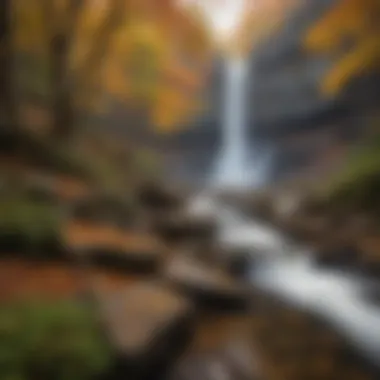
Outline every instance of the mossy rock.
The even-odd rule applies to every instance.
[[[61,256],[63,249],[60,239],[61,215],[61,210],[55,205],[43,202],[32,201],[23,195],[16,195],[9,197],[3,197],[0,200],[0,243],[1,253],[5,254],[14,252],[33,255],[34,256],[52,257]]]
[[[107,195],[99,195],[86,199],[82,200],[73,205],[73,218],[81,220],[95,222],[100,222],[118,226],[121,227],[127,227],[132,226],[136,218],[137,210],[132,198],[127,198],[123,199]]]

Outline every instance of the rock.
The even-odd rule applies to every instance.
[[[306,243],[311,243],[320,241],[324,241],[327,235],[329,235],[332,231],[333,226],[332,226],[330,221],[325,217],[314,217],[305,215],[296,214],[286,219],[281,221],[281,226],[284,231],[290,236],[295,239],[300,240]]]
[[[171,191],[156,183],[146,183],[140,186],[138,193],[138,199],[142,206],[150,210],[155,212],[160,211],[164,211],[176,209],[180,206],[181,202],[180,196]]]
[[[164,270],[164,274],[166,278],[194,300],[198,304],[203,308],[229,311],[240,310],[248,308],[250,303],[249,292],[240,284],[224,271],[214,266],[208,266],[193,258],[189,257],[178,256],[167,262]]]
[[[184,358],[174,369],[169,378],[171,380],[191,380],[195,379],[200,380],[252,380],[258,377],[258,367],[255,361],[254,353],[249,344],[243,341],[237,341],[235,342],[229,342],[226,346],[208,353],[195,353]]]
[[[374,234],[371,237],[371,234],[367,234],[367,236],[364,236],[358,239],[358,248],[360,253],[359,264],[361,270],[367,275],[371,275],[378,276],[380,272],[380,240],[378,236]]]
[[[195,241],[202,241],[206,242],[212,240],[215,236],[217,228],[216,222],[214,218],[191,217],[186,215],[172,215],[157,222],[154,228],[155,232],[165,241],[169,243],[174,243],[185,242],[190,240]]]
[[[194,324],[194,314],[191,306],[185,299],[161,285],[154,283],[139,283],[118,292],[96,292],[96,297],[99,303],[100,313],[109,339],[117,354],[118,359],[113,370],[114,378],[125,378],[142,379],[159,378],[182,352],[189,342]]]
[[[269,221],[275,218],[275,200],[272,194],[268,192],[257,193],[248,198],[246,202],[246,206],[249,214],[260,219],[264,220]]]
[[[345,244],[347,245],[334,246],[332,247],[327,247],[321,250],[316,253],[316,264],[320,266],[334,267],[338,267],[341,269],[352,269],[358,261],[359,256],[359,252],[354,245]]]
[[[73,223],[67,227],[65,240],[68,247],[76,254],[76,258],[85,259],[96,265],[113,268],[118,270],[147,273],[155,271],[163,254],[164,248],[154,237],[146,233],[142,234],[134,232],[130,232],[108,226],[100,226],[87,224]]]
[[[223,257],[223,262],[228,271],[232,276],[240,278],[246,278],[249,274],[253,264],[253,258],[251,253],[244,250],[229,250],[223,253],[224,259]]]
[[[85,199],[82,199],[74,203],[72,207],[72,215],[74,219],[86,222],[100,223],[123,227],[129,227],[133,226],[136,216],[136,210],[131,200],[114,198],[110,196],[102,194],[95,194]]]

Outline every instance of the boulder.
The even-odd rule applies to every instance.
[[[253,254],[243,249],[238,249],[234,250],[226,250],[223,254],[223,264],[226,268],[228,272],[234,277],[241,278],[247,278],[251,270],[254,263]]]
[[[217,224],[214,218],[201,217],[173,214],[175,215],[170,215],[156,222],[154,230],[163,240],[169,243],[175,243],[193,241],[197,241],[208,242],[214,238],[217,230]]]
[[[116,353],[117,360],[113,369],[113,378],[124,378],[143,379],[160,378],[173,363],[186,347],[191,337],[194,324],[194,315],[191,305],[182,297],[160,284],[148,283],[138,283],[117,292],[94,292],[99,305],[101,318],[110,342]]]
[[[72,217],[77,220],[80,220],[84,222],[100,223],[129,228],[133,226],[137,216],[136,208],[133,204],[132,200],[124,199],[120,199],[104,194],[93,194],[93,195],[77,201],[72,205]]]
[[[143,273],[149,273],[155,271],[163,254],[164,248],[153,236],[147,233],[139,233],[131,231],[127,231],[110,226],[104,226],[76,223],[71,223],[67,228],[65,237],[66,245],[75,255],[76,259],[84,259],[96,265],[112,268],[119,270]]]
[[[355,246],[351,244],[340,244],[342,245],[337,245],[323,248],[316,252],[316,264],[320,266],[329,267],[338,267],[341,269],[353,269],[358,262],[359,252]]]
[[[367,236],[364,236],[359,239],[357,244],[360,256],[359,261],[359,266],[363,273],[367,275],[373,275],[377,277],[380,272],[380,238],[376,235],[367,234]]]
[[[167,279],[195,301],[201,308],[229,311],[243,310],[248,308],[250,304],[250,298],[248,290],[235,280],[227,273],[221,269],[215,266],[207,265],[191,257],[177,256],[168,261],[164,268],[164,274]]]
[[[255,360],[256,359],[253,350],[247,342],[238,340],[230,342],[225,346],[206,353],[193,353],[183,358],[180,362],[174,369],[170,375],[169,380],[219,380],[224,379],[245,380],[258,378],[259,370]]]
[[[262,192],[253,194],[252,196],[248,198],[245,204],[246,209],[251,216],[268,221],[275,219],[275,212],[276,214],[275,205],[275,199],[272,194],[268,191]]]
[[[166,211],[176,209],[180,207],[181,203],[181,197],[174,192],[166,188],[162,185],[155,183],[146,183],[141,185],[138,191],[138,199],[141,205],[149,210],[153,212],[162,211]]]

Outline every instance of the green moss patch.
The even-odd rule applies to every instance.
[[[14,303],[2,306],[0,310],[0,378],[6,380],[24,380],[45,379],[68,380],[85,380],[93,378],[106,369],[110,362],[110,351],[98,327],[93,311],[88,307],[77,302],[68,301],[52,302],[32,302]]]

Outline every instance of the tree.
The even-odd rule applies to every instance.
[[[161,99],[162,90],[169,87],[180,97],[190,104],[194,99],[199,87],[194,87],[193,93],[183,96],[189,87],[184,77],[174,80],[168,75],[171,67],[187,61],[191,61],[189,72],[202,73],[204,67],[193,63],[205,61],[205,53],[208,49],[207,31],[202,27],[202,22],[180,8],[174,0],[157,1],[153,0],[106,0],[102,1],[88,0],[43,0],[15,0],[17,7],[17,39],[19,49],[32,55],[42,62],[47,62],[51,70],[51,93],[53,97],[54,135],[59,138],[71,135],[74,124],[76,111],[93,111],[106,104],[110,98],[125,102],[150,116],[152,125],[156,124],[156,110]],[[178,123],[188,113],[179,110],[176,104],[169,103],[168,113],[178,116],[171,118],[170,123]]]
[[[327,95],[332,96],[338,92],[348,84],[351,80],[367,71],[371,71],[380,67],[380,2],[377,0],[341,0],[324,15],[308,32],[305,37],[305,45],[307,49],[318,54],[322,53],[334,55],[339,54],[339,58],[335,63],[322,82],[322,91]]]
[[[70,54],[80,13],[83,6],[83,0],[68,0],[63,8],[59,7],[56,1],[48,0],[44,0],[43,5],[45,13],[45,20],[47,27],[47,34],[50,39],[48,48],[50,61],[53,111],[53,132],[56,138],[64,138],[71,134],[73,129],[74,119],[72,84],[70,74]]]
[[[4,0],[0,2],[0,118],[2,118],[1,122],[8,128],[15,128],[17,125],[17,121],[16,106],[14,96],[13,67],[13,50],[12,27],[12,4],[11,0]]]

